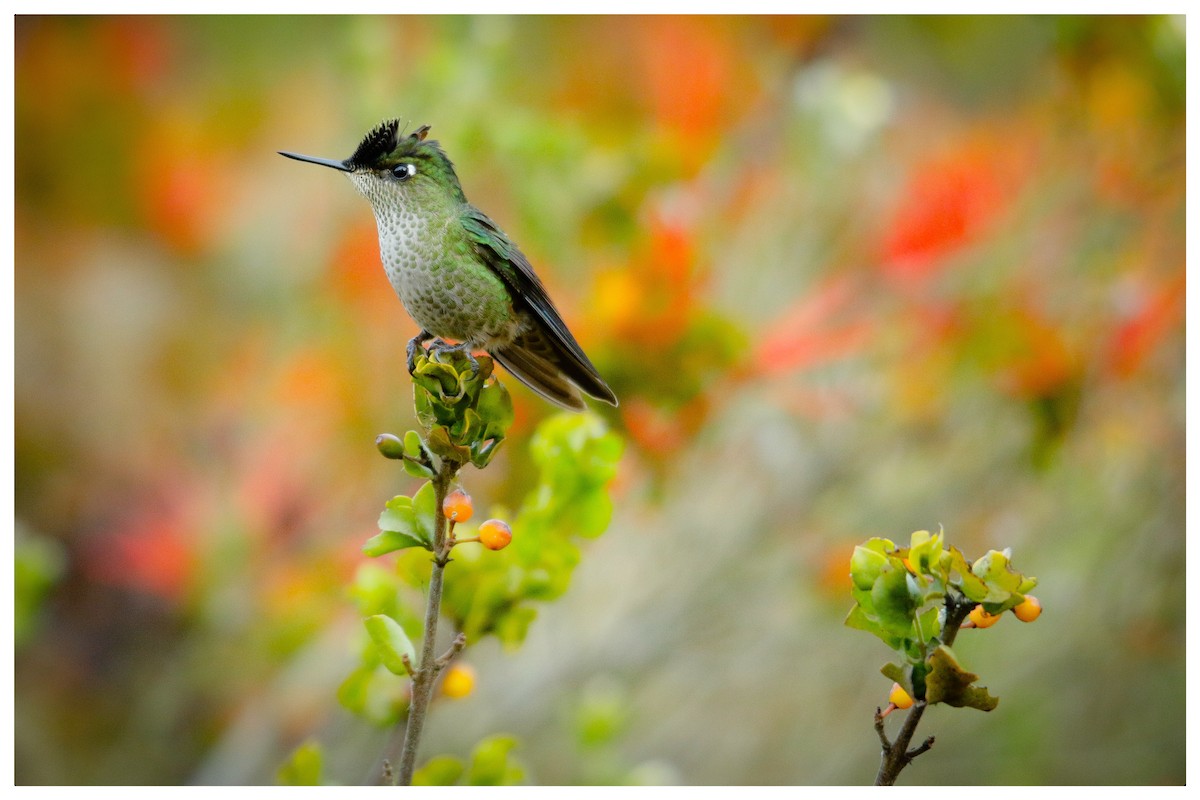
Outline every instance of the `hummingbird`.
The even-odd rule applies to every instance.
[[[486,351],[520,381],[551,403],[577,412],[586,408],[581,392],[615,406],[619,403],[566,325],[525,255],[489,217],[467,201],[452,163],[436,140],[428,139],[428,124],[403,135],[399,121],[393,118],[368,131],[352,155],[341,161],[280,151],[284,157],[333,168],[346,174],[356,190],[370,202],[377,222],[381,258],[387,277],[407,312],[421,330],[407,345],[408,370],[412,373],[417,350],[436,337],[434,346],[448,347],[447,339],[456,340],[467,353]]]

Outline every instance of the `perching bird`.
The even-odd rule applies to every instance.
[[[568,329],[525,256],[491,219],[467,201],[451,162],[436,141],[427,139],[427,124],[404,136],[397,120],[389,120],[369,132],[350,157],[342,161],[281,152],[285,157],[330,167],[345,172],[358,191],[371,202],[377,223],[382,261],[391,285],[421,331],[407,346],[410,372],[416,350],[433,337],[456,340],[470,351],[486,351],[520,381],[551,402],[568,409],[584,410],[581,391],[615,406],[618,401]]]

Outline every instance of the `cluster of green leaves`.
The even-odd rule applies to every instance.
[[[538,484],[523,502],[512,524],[514,535],[511,545],[497,553],[477,548],[456,548],[454,581],[447,583],[443,600],[444,612],[471,642],[493,633],[508,647],[519,646],[536,615],[533,602],[554,600],[565,592],[581,555],[577,540],[599,537],[611,520],[612,504],[607,488],[615,474],[623,446],[622,440],[598,418],[588,414],[562,414],[547,419],[537,429],[529,446],[538,474]],[[418,563],[406,557],[400,567],[412,570]]]
[[[524,779],[525,771],[523,766],[511,756],[511,751],[517,747],[518,741],[513,737],[502,733],[485,738],[476,745],[467,761],[451,755],[434,756],[413,774],[413,785],[440,786],[458,785],[479,786],[517,785]]]
[[[882,668],[883,674],[901,684],[916,700],[990,710],[999,702],[982,688],[972,685],[979,677],[962,669],[953,651],[942,641],[948,613],[956,612],[955,630],[965,610],[979,603],[989,614],[999,614],[1023,602],[1025,594],[1034,588],[1037,579],[1026,577],[1012,567],[1010,551],[992,551],[970,564],[956,547],[945,548],[943,532],[914,531],[908,547],[899,547],[889,539],[873,538],[856,548],[851,559],[852,590],[855,601],[845,625],[875,634],[904,659],[901,664],[889,663]]]
[[[462,349],[435,348],[428,353],[419,350],[413,362],[414,402],[419,421],[426,432],[423,437],[416,431],[409,431],[402,441],[393,436],[383,434],[378,441],[381,452],[390,458],[403,459],[406,470],[415,477],[433,478],[438,463],[447,462],[459,466],[469,463],[481,469],[487,466],[503,441],[513,419],[513,406],[507,390],[493,375],[494,363],[488,356],[473,357]]]
[[[538,486],[526,497],[515,518],[513,544],[496,553],[475,545],[460,545],[453,550],[453,578],[445,583],[442,613],[473,643],[492,633],[507,646],[519,646],[536,614],[535,602],[552,600],[565,592],[580,555],[578,540],[600,536],[610,521],[612,506],[606,486],[614,475],[623,444],[596,416],[563,414],[542,422],[532,438],[531,450],[539,475]],[[399,655],[412,655],[412,641],[420,640],[423,619],[404,600],[406,587],[421,590],[428,578],[429,555],[422,548],[432,532],[432,490],[427,483],[411,498],[394,498],[380,517],[381,533],[368,542],[367,552],[374,555],[406,548],[392,570],[376,562],[362,565],[350,589],[369,633],[362,644],[360,664],[342,685],[338,696],[345,707],[383,725],[395,723],[405,711],[408,698],[389,673],[405,675]],[[469,539],[476,527],[473,523],[456,525],[456,537]]]
[[[513,736],[499,734],[485,738],[477,744],[466,762],[454,756],[442,755],[432,758],[414,774],[413,785],[464,785],[475,786],[518,785],[525,777],[525,768],[510,754],[519,744]],[[309,739],[297,747],[275,774],[278,785],[299,786],[314,786],[327,784],[324,767],[324,753],[319,743]]]
[[[391,676],[409,676],[404,657],[416,668],[414,643],[423,634],[423,618],[405,598],[426,585],[438,511],[435,483],[447,463],[455,470],[469,462],[480,468],[490,461],[512,421],[512,405],[506,390],[492,375],[492,360],[480,355],[476,368],[464,352],[436,349],[430,355],[418,354],[414,364],[415,403],[426,434],[410,431],[402,438],[381,435],[378,448],[388,457],[402,460],[409,474],[429,479],[411,496],[401,495],[389,500],[379,518],[380,531],[365,544],[364,552],[372,557],[403,550],[392,569],[372,562],[361,566],[350,591],[365,622],[360,663],[339,688],[339,699],[346,708],[384,726],[396,723],[406,711],[408,702],[406,685]],[[514,541],[504,550],[492,551],[470,543],[453,548],[453,576],[443,587],[442,612],[471,643],[493,633],[507,646],[519,646],[536,614],[532,602],[553,600],[564,592],[580,556],[577,540],[600,536],[611,519],[612,504],[607,491],[622,451],[622,440],[592,415],[563,414],[544,421],[535,432],[530,445],[539,481],[513,519]],[[470,539],[477,531],[477,521],[455,525],[455,538]]]

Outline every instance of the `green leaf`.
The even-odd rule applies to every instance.
[[[919,630],[923,637],[923,642],[927,643],[941,634],[940,613],[940,606],[934,606],[919,614]]]
[[[584,747],[598,747],[614,741],[624,731],[630,718],[629,701],[621,687],[612,681],[600,677],[590,681],[581,695],[574,722],[574,728],[577,741]]]
[[[871,598],[876,615],[883,629],[893,635],[905,637],[909,635],[912,627],[914,613],[919,604],[919,593],[914,596],[907,570],[895,559],[890,559],[883,569],[871,590]]]
[[[406,534],[394,531],[384,531],[368,539],[362,549],[365,555],[375,557],[399,550],[415,547],[423,547],[430,549],[423,543]]]
[[[517,745],[516,738],[508,735],[494,735],[480,742],[473,751],[466,777],[466,785],[511,785],[517,783],[523,776],[523,770],[517,765],[510,762],[509,754]]]
[[[498,619],[495,629],[495,633],[503,646],[510,649],[514,648],[522,643],[527,635],[530,626],[536,618],[538,609],[525,606],[514,608]]]
[[[432,478],[436,474],[433,470],[423,465],[407,460],[403,460],[402,465],[406,472],[413,477],[420,478]]]
[[[371,679],[374,671],[374,667],[358,667],[341,683],[337,691],[337,698],[343,707],[352,712],[358,714],[363,713],[366,707]]]
[[[991,550],[975,562],[970,569],[972,573],[990,585],[1008,593],[1016,592],[1024,580],[1024,576],[1012,569],[1007,553]]]
[[[872,538],[862,545],[856,546],[850,562],[850,570],[852,579],[856,587],[865,590],[870,590],[884,567],[888,562],[887,553],[894,549],[894,545],[890,540],[879,538]]]
[[[951,649],[943,645],[936,648],[930,657],[930,671],[926,678],[926,700],[930,703],[943,703],[955,707],[970,707],[989,712],[997,706],[999,700],[987,692],[986,687],[977,687],[973,684],[980,676],[962,669]]]
[[[428,429],[438,423],[437,417],[430,394],[426,391],[418,384],[414,381],[414,405],[419,423],[423,428]]]
[[[419,535],[431,549],[434,542],[435,530],[435,517],[436,495],[432,482],[425,482],[414,495],[412,499],[412,510],[414,514]]]
[[[989,595],[989,589],[985,582],[972,572],[963,555],[956,547],[950,547],[941,555],[942,568],[946,573],[955,572],[960,576],[960,581],[953,583],[965,597],[978,603],[983,601]]]
[[[280,767],[276,774],[276,782],[281,785],[290,786],[316,786],[321,785],[322,769],[322,751],[320,745],[309,739],[294,750],[287,761]]]
[[[359,566],[349,590],[350,595],[356,602],[359,613],[364,617],[387,612],[394,606],[397,596],[396,580],[392,572],[373,562],[367,562]]]
[[[504,437],[513,423],[514,413],[511,397],[504,386],[497,379],[484,384],[475,409],[484,424],[484,438]]]
[[[389,500],[379,518],[378,523],[381,533],[369,539],[363,548],[365,554],[374,557],[398,550],[413,547],[431,548],[432,534],[426,534],[413,507],[413,500],[406,496],[400,495]]]
[[[402,533],[420,542],[426,539],[414,510],[414,499],[403,495],[392,498],[385,505],[385,509],[381,514],[378,521],[378,526],[381,530]]]
[[[427,360],[423,363],[419,363],[414,371],[413,376],[415,382],[428,391],[438,400],[444,400],[446,395],[457,395],[459,388],[459,376],[453,366],[433,360]]]
[[[1009,550],[1001,551],[991,550],[971,566],[971,573],[985,582],[989,592],[981,601],[988,613],[997,614],[1007,610],[1022,602],[1023,596],[1019,589],[1028,583],[1028,579],[1011,567]]]
[[[455,444],[451,439],[449,431],[444,425],[435,425],[430,431],[428,441],[430,449],[437,456],[442,459],[460,464],[467,463],[470,459],[471,454],[469,448]]]
[[[503,441],[503,438],[495,438],[473,442],[470,449],[471,453],[471,463],[479,469],[485,468],[489,463],[500,445]]]
[[[380,614],[364,619],[364,624],[368,633],[378,649],[381,660],[386,669],[396,675],[408,676],[409,672],[402,659],[405,655],[414,669],[418,668],[415,651],[412,643],[401,626],[389,616]]]
[[[915,571],[922,574],[931,575],[939,571],[943,547],[944,536],[942,532],[932,536],[929,531],[924,530],[914,532],[911,536],[911,542],[908,556],[909,562]]]
[[[844,622],[845,626],[855,629],[866,631],[876,635],[880,635],[880,628],[878,622],[867,614],[864,610],[861,605],[856,604],[851,609]]]
[[[885,676],[902,685],[907,689],[911,689],[907,670],[901,665],[889,662],[882,667],[880,671]]]
[[[465,766],[461,760],[453,756],[441,755],[430,759],[425,765],[415,771],[413,775],[412,786],[446,786],[455,785],[465,770]]]

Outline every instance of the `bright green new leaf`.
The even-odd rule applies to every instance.
[[[425,541],[432,547],[435,533],[435,517],[436,495],[432,482],[425,482],[414,495],[412,499],[412,508],[417,524],[418,530]]]
[[[465,771],[465,766],[461,760],[453,756],[441,755],[430,759],[425,765],[413,772],[412,786],[448,786],[456,784]]]
[[[930,671],[926,678],[926,700],[930,703],[943,703],[955,707],[970,707],[989,712],[997,706],[999,700],[987,692],[986,687],[977,687],[973,684],[980,676],[962,669],[951,649],[943,645],[936,648],[930,657]]]
[[[426,533],[414,511],[412,500],[406,496],[396,496],[387,502],[378,522],[381,532],[367,541],[363,548],[364,554],[374,557],[410,547],[430,547],[432,540],[432,527]]]
[[[444,399],[446,395],[455,396],[459,391],[459,375],[452,365],[433,360],[424,360],[423,364],[418,360],[413,376],[415,382],[428,391],[436,398],[440,400]]]
[[[384,531],[370,538],[364,545],[362,549],[365,555],[375,557],[399,550],[415,547],[428,547],[423,543],[406,534],[394,531]]]
[[[427,529],[415,511],[415,499],[400,495],[393,498],[386,503],[385,508],[378,521],[378,527],[383,531],[391,531],[401,533],[422,543],[432,544],[432,524]],[[426,483],[424,487],[430,487],[431,483]]]
[[[1016,592],[1025,579],[1021,574],[1013,570],[1008,556],[1003,552],[991,550],[975,562],[970,569],[972,573],[986,582],[1009,593]]]
[[[480,742],[473,751],[466,777],[466,784],[475,786],[516,785],[523,777],[523,771],[520,766],[512,762],[509,757],[510,752],[517,746],[517,739],[508,735],[493,735]]]
[[[317,786],[322,784],[322,751],[320,745],[312,740],[308,740],[295,749],[289,758],[278,770],[276,774],[276,780],[278,784],[288,786]]]
[[[417,666],[415,650],[411,641],[401,626],[392,618],[383,614],[370,617],[363,621],[368,633],[378,649],[382,663],[393,675],[408,676],[409,672],[402,658],[407,657],[414,670]]]
[[[960,577],[959,583],[955,584],[965,597],[976,602],[981,602],[988,597],[990,590],[984,581],[972,572],[963,555],[956,547],[950,547],[941,555],[942,569],[948,574],[952,572],[957,573]]]
[[[888,562],[887,553],[894,549],[894,545],[890,540],[878,538],[872,538],[862,545],[856,546],[850,562],[850,568],[852,580],[857,587],[864,590],[870,590],[884,567]]]
[[[930,575],[940,572],[941,557],[944,551],[943,546],[944,533],[940,532],[935,535],[925,530],[914,532],[911,536],[911,542],[908,555],[908,559],[914,570],[923,574]]]

